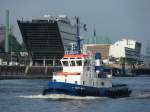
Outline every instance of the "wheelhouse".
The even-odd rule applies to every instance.
[[[78,54],[80,55],[74,54],[68,54],[70,55],[65,55],[63,59],[61,59],[61,63],[63,67],[67,67],[76,66],[80,67],[83,66],[81,67],[89,65],[89,59],[88,55],[84,54]]]

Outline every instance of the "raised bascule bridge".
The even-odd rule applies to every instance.
[[[40,20],[33,20],[29,22],[19,21],[18,22],[18,23],[23,39],[24,42],[27,50],[29,54],[32,59],[33,62],[37,62],[36,61],[40,63],[40,61],[51,59],[56,58],[54,59],[58,59],[62,58],[62,57],[64,53],[64,48],[61,37],[59,30],[58,25],[56,21]]]
[[[1,69],[1,76],[7,74],[7,71],[12,71],[10,72],[18,75],[23,74],[34,77],[36,75],[40,76],[43,75],[48,75],[53,73],[54,72],[62,69],[62,67],[60,67],[60,59],[62,59],[65,53],[65,51],[69,51],[74,47],[72,47],[73,45],[76,50],[80,51],[80,42],[79,29],[81,26],[78,17],[75,17],[76,23],[72,23],[68,17],[64,15],[59,15],[61,16],[55,17],[49,16],[45,18],[41,19],[34,19],[27,21],[22,19],[17,21],[23,40],[24,44],[29,55],[30,61],[30,65],[28,65],[23,69],[22,70],[24,71],[18,71],[16,74],[15,69],[8,67],[10,66],[3,68],[6,70]],[[83,28],[87,29],[86,28],[86,25],[84,23]]]
[[[75,25],[72,25],[70,21],[67,16],[63,15],[59,15],[61,16],[45,19],[38,19],[29,21],[19,20],[17,22],[19,26],[22,35],[23,41],[24,43],[30,58],[30,67],[27,69],[30,69],[36,66],[59,66],[60,64],[60,59],[64,56],[65,52],[66,51],[71,49],[71,45],[72,43],[76,44],[77,42],[77,37],[76,39],[77,33],[77,29]],[[26,70],[27,74],[28,72],[29,71],[34,71],[32,70]],[[43,70],[40,71],[47,71],[46,68]]]
[[[71,47],[71,43],[75,43],[77,42],[76,35],[76,27],[70,23],[70,22],[67,16],[62,15],[57,18],[45,19],[41,20],[37,20],[25,21],[19,20],[17,21],[23,38],[24,43],[29,54],[31,59],[31,62],[33,62],[33,65],[38,64],[51,64],[54,63],[50,61],[54,60],[52,61],[60,60],[63,56],[65,51],[70,49]],[[56,64],[58,63],[57,61]]]

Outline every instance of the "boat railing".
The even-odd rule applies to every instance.
[[[66,53],[64,54],[88,54],[89,56],[93,56],[92,55],[91,51],[85,50],[79,50],[81,51],[77,50],[69,50],[64,52]]]

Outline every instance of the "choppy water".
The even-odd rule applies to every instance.
[[[114,78],[113,81],[115,82],[128,84],[130,88],[131,88],[133,92],[131,95],[131,97],[115,99],[108,98],[88,97],[71,97],[63,95],[60,96],[56,95],[52,96],[50,95],[46,96],[42,96],[41,93],[43,89],[43,87],[47,84],[48,80],[0,80],[0,112],[150,112],[150,77],[123,77],[119,78]],[[56,98],[61,97],[61,100]]]

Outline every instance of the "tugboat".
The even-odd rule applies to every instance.
[[[101,54],[99,53],[95,53],[95,56],[88,52],[83,52],[77,53],[71,52],[73,53],[66,53],[62,59],[61,60],[60,59],[63,70],[59,72],[55,72],[53,75],[52,81],[48,82],[48,83],[47,87],[43,90],[43,95],[52,94],[61,94],[77,96],[87,96],[106,97],[116,98],[121,97],[126,97],[130,95],[131,94],[131,90],[124,84],[116,84],[118,85],[112,84],[112,82],[111,73],[105,72],[105,68],[102,64],[101,58]]]

